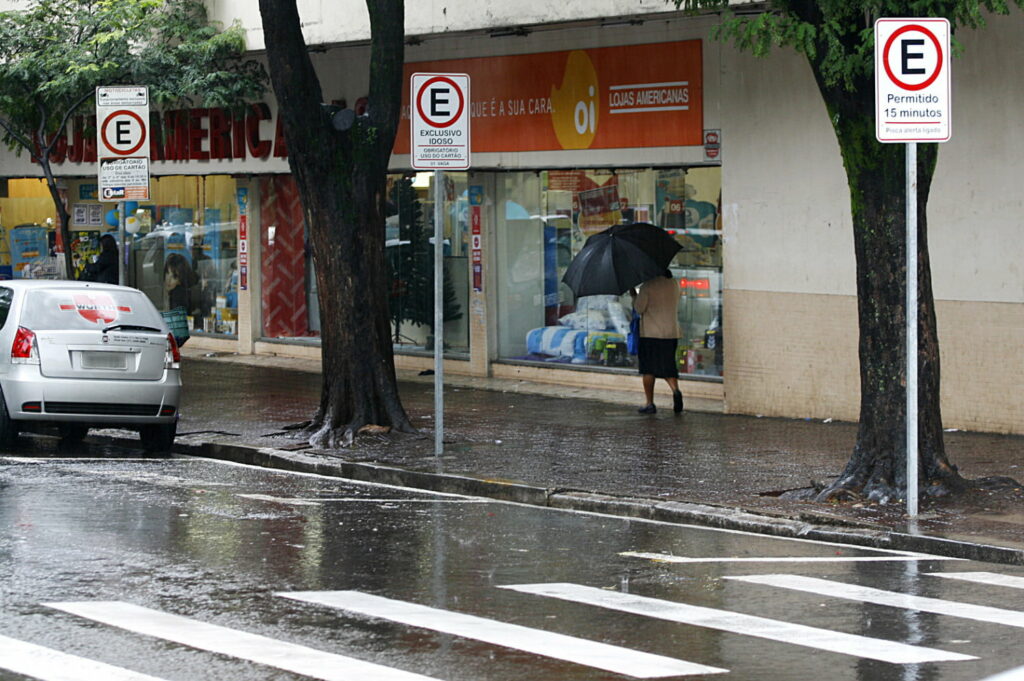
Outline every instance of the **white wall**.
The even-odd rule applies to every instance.
[[[725,284],[727,288],[762,291],[856,295],[855,264],[847,183],[833,129],[805,58],[790,50],[776,50],[769,58],[757,58],[722,45],[721,106],[723,137],[723,223],[725,243]]]
[[[1024,79],[1024,13],[1015,9],[1010,16],[990,16],[986,29],[956,34],[964,48],[963,57],[953,60],[953,98],[952,139],[941,147],[928,210],[929,241],[936,298],[959,301],[970,300],[1024,303],[1024,249],[1021,226],[1024,215],[1024,205],[1019,170],[1024,153],[1024,90],[1019,86]]]
[[[727,243],[726,286],[732,289],[794,293],[856,295],[855,266],[848,189],[837,142],[805,58],[791,50],[777,50],[764,60],[721,46],[721,117],[723,132],[723,210]],[[951,141],[942,145],[928,206],[929,238],[935,298],[956,301],[1024,302],[1024,268],[1020,244],[1024,202],[1017,169],[1024,154],[1024,130],[1019,113],[1024,110],[1024,90],[1016,85],[1024,79],[1024,13],[1015,10],[1011,16],[991,16],[986,29],[957,34],[965,51],[953,63],[953,112]]]
[[[657,15],[674,12],[674,5],[668,0],[563,0],[557,3],[546,0],[517,0],[513,2],[481,2],[477,0],[406,0],[406,35],[423,36],[515,26],[610,20],[626,17],[640,17],[654,19]],[[308,44],[332,44],[369,40],[369,23],[365,3],[361,0],[296,0]],[[264,44],[257,0],[206,0],[212,17],[228,25],[237,18],[248,31],[250,49],[263,50]],[[734,5],[750,4],[751,0],[732,0]]]

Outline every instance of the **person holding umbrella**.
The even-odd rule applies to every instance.
[[[672,391],[673,397],[673,410],[676,414],[683,412],[683,398],[678,385],[678,366],[676,360],[676,352],[680,331],[677,312],[680,295],[678,283],[667,268],[662,275],[645,281],[634,298],[634,309],[641,317],[638,350],[638,368],[642,378],[646,404],[637,411],[642,414],[653,414],[657,411],[654,401],[654,389],[657,378],[665,379]]]
[[[603,294],[620,295],[632,289],[634,293],[634,309],[642,314],[638,358],[647,404],[638,411],[645,414],[657,413],[652,397],[656,378],[666,379],[673,391],[673,406],[676,413],[683,412],[682,395],[678,388],[678,368],[674,357],[680,333],[677,312],[680,290],[668,267],[681,245],[666,230],[646,222],[615,225],[589,237],[583,247],[570,263],[562,279],[577,297]],[[638,295],[635,290],[638,283],[641,287]]]

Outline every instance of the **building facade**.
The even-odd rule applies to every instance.
[[[445,371],[553,383],[596,390],[640,385],[623,344],[629,297],[574,298],[559,279],[587,236],[620,221],[646,221],[671,231],[683,247],[671,268],[681,285],[679,361],[684,394],[719,400],[727,412],[856,421],[859,407],[855,265],[847,183],[834,135],[805,58],[785,49],[759,60],[711,38],[717,16],[686,16],[658,0],[578,0],[554,5],[530,1],[482,12],[469,2],[407,3],[407,72],[463,72],[472,78],[473,162],[469,171],[445,173]],[[319,356],[317,293],[304,225],[271,92],[243,116],[202,108],[153,115],[153,195],[128,212],[143,225],[131,248],[130,280],[164,307],[184,285],[198,346],[215,351]],[[953,137],[941,150],[929,204],[929,237],[943,366],[943,413],[948,428],[1024,433],[1024,378],[1018,341],[1024,328],[1024,296],[1014,166],[1024,148],[1017,112],[1024,109],[1024,93],[1009,85],[1024,67],[1019,43],[1024,17],[990,17],[987,29],[957,34],[965,50],[953,65]],[[393,156],[386,251],[395,277],[389,293],[398,366],[423,369],[432,365],[432,271],[423,256],[433,232],[433,178],[410,169],[408,119],[404,118]],[[354,0],[344,23],[317,2],[299,0],[304,26],[328,103],[359,110],[367,90],[368,28],[362,3]],[[10,189],[0,205],[15,277],[49,212],[38,194],[38,167],[5,151],[0,167]],[[95,147],[80,133],[71,130],[58,168],[82,248],[107,227],[111,205],[95,200]],[[228,22],[240,17],[257,58],[264,45],[254,2],[210,1],[213,16]]]

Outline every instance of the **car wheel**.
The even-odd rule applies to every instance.
[[[0,391],[0,446],[5,447],[12,445],[17,437],[18,431],[14,421],[10,417],[2,391]]]
[[[176,434],[176,429],[177,423],[175,423],[143,426],[139,429],[140,439],[145,450],[151,453],[170,453]]]
[[[86,436],[89,430],[88,426],[79,424],[59,424],[58,429],[62,441],[71,444],[80,443]]]

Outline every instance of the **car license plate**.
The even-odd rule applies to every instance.
[[[90,352],[86,351],[81,353],[81,365],[83,369],[123,370],[127,369],[127,361],[128,353],[118,352]]]

